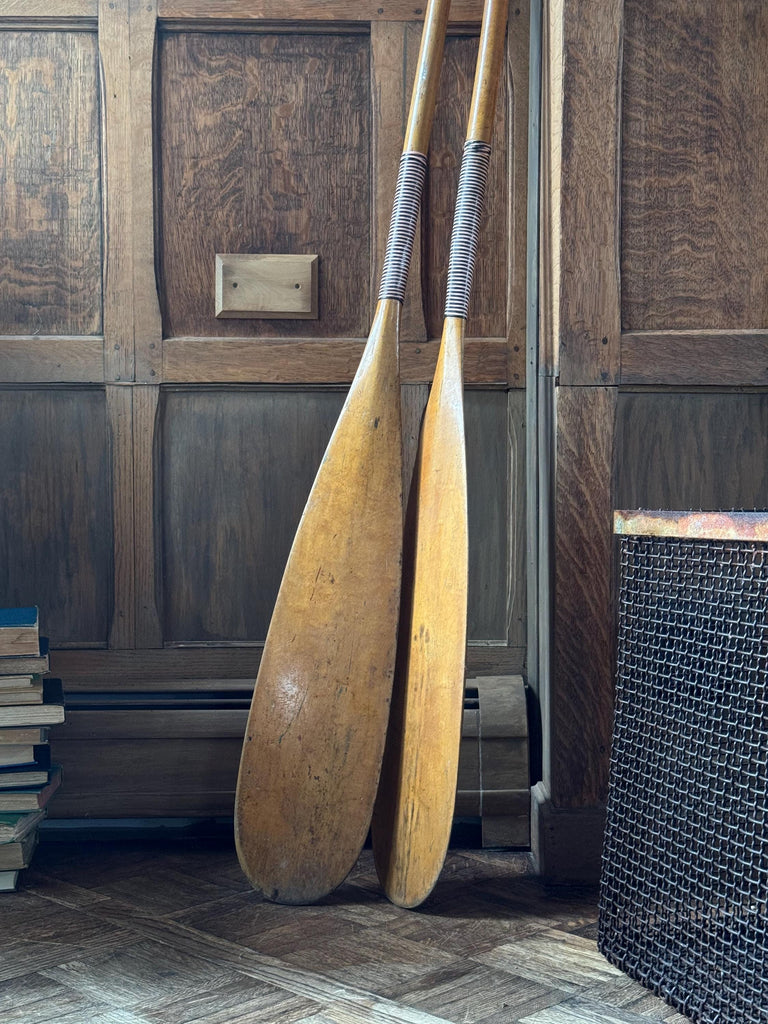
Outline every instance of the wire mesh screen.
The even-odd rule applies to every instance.
[[[617,692],[606,833],[602,868],[598,945],[605,957],[697,1022],[705,1024],[768,1024],[768,699],[768,543],[749,540],[651,536],[621,536]]]

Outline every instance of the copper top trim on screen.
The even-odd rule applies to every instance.
[[[768,541],[768,512],[733,512],[620,510],[614,512],[614,533],[618,535],[650,536],[713,540]]]

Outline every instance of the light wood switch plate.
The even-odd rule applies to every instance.
[[[318,319],[318,255],[251,254],[216,254],[216,318],[275,318]]]

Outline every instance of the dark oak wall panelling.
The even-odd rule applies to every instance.
[[[162,34],[159,57],[160,105],[160,195],[164,333],[168,336],[248,336],[361,337],[369,327],[370,200],[371,165],[367,131],[370,106],[369,40],[367,35],[192,33]],[[214,315],[214,258],[216,253],[306,253],[320,256],[319,320],[216,319]]]
[[[95,32],[16,32],[0,32],[0,108],[3,112],[0,170],[0,236],[3,242],[0,281],[0,333],[4,335],[98,335],[101,331],[101,215],[97,49]]]
[[[38,604],[44,631],[60,646],[106,646],[112,611],[112,527],[108,428],[104,392],[95,388],[30,388],[0,389],[0,476],[3,496],[0,505],[0,600],[4,606]]]
[[[686,508],[767,507],[765,386],[768,381],[768,227],[765,106],[768,99],[768,8],[758,0],[691,0],[619,0],[592,6],[573,0],[551,0],[547,7],[548,52],[545,62],[544,250],[542,363],[555,396],[551,443],[554,461],[553,665],[545,707],[544,782],[536,791],[534,832],[540,868],[554,877],[596,877],[599,867],[613,703],[613,553],[611,511],[617,507]]]
[[[37,602],[52,645],[52,671],[63,678],[73,706],[55,746],[68,771],[54,817],[228,814],[244,713],[293,531],[367,336],[376,295],[421,31],[420,10],[400,0],[384,5],[340,0],[205,0],[60,0],[0,0],[0,420],[0,470],[4,478],[2,603]],[[468,469],[471,530],[469,674],[521,671],[525,653],[524,460],[528,1],[510,5],[510,30],[466,351]],[[482,0],[454,0],[425,200],[401,323],[406,486],[441,334],[448,242],[478,40]],[[318,320],[217,319],[214,314],[215,253],[316,253],[320,259]]]
[[[322,454],[335,424],[344,396],[340,391],[268,392],[251,389],[169,389],[164,395],[160,431],[160,494],[165,622],[164,636],[167,643],[263,642],[290,545]],[[521,536],[524,503],[520,494],[520,465],[510,466],[508,396],[502,391],[486,393],[473,390],[466,394],[467,448],[470,531],[469,640],[507,644],[510,576],[514,582],[515,617],[522,618],[522,555],[513,542]],[[522,647],[519,625],[512,643]]]
[[[200,389],[166,392],[162,408],[161,479],[165,637],[167,642],[245,641],[263,643],[294,534],[320,461],[342,405],[344,393]]]
[[[542,779],[533,789],[532,842],[539,871],[552,878],[594,878],[599,868],[612,722],[611,472],[615,410],[620,363],[620,293],[618,234],[619,200],[620,78],[623,20],[623,0],[588,5],[577,0],[551,0],[545,6],[543,51],[542,244],[539,361],[541,406],[549,412],[541,428],[540,450],[546,477],[541,483],[545,562],[539,574],[540,636],[538,689],[542,718]]]
[[[666,0],[627,0],[623,76],[622,194],[621,242],[622,262],[622,326],[624,330],[737,329],[764,328],[768,322],[768,293],[764,275],[768,257],[768,168],[764,159],[768,138],[765,110],[768,105],[768,78],[765,74],[765,41],[768,34],[768,8],[759,0],[731,0],[726,4],[697,0],[682,5]]]
[[[768,509],[768,395],[760,392],[738,394],[666,392],[623,393],[618,399],[615,462],[615,503],[617,508],[684,509]]]
[[[102,380],[101,212],[99,98],[96,32],[90,31],[8,31],[0,31],[0,336],[0,380]]]
[[[669,0],[626,0],[623,88],[621,256],[622,262],[622,380],[629,384],[660,383],[729,385],[768,384],[768,294],[764,273],[768,262],[768,170],[764,156],[768,143],[768,124],[764,115],[768,99],[768,8],[759,0],[734,0],[726,5],[703,0],[681,5]]]
[[[477,55],[477,37],[461,36],[447,39],[441,85],[430,147],[430,160],[425,205],[428,215],[428,229],[422,239],[425,261],[425,305],[428,336],[437,339],[442,331],[447,273],[447,257],[453,220],[453,212]],[[497,106],[491,162],[486,189],[481,232],[467,331],[467,337],[505,337],[507,333],[507,281],[510,270],[508,207],[506,200],[509,165],[506,92],[502,91]]]

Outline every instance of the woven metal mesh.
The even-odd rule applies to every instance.
[[[768,544],[630,536],[621,538],[617,697],[600,899],[599,948],[608,959],[694,1020],[706,1024],[768,1024],[768,709],[766,683],[768,668]]]

